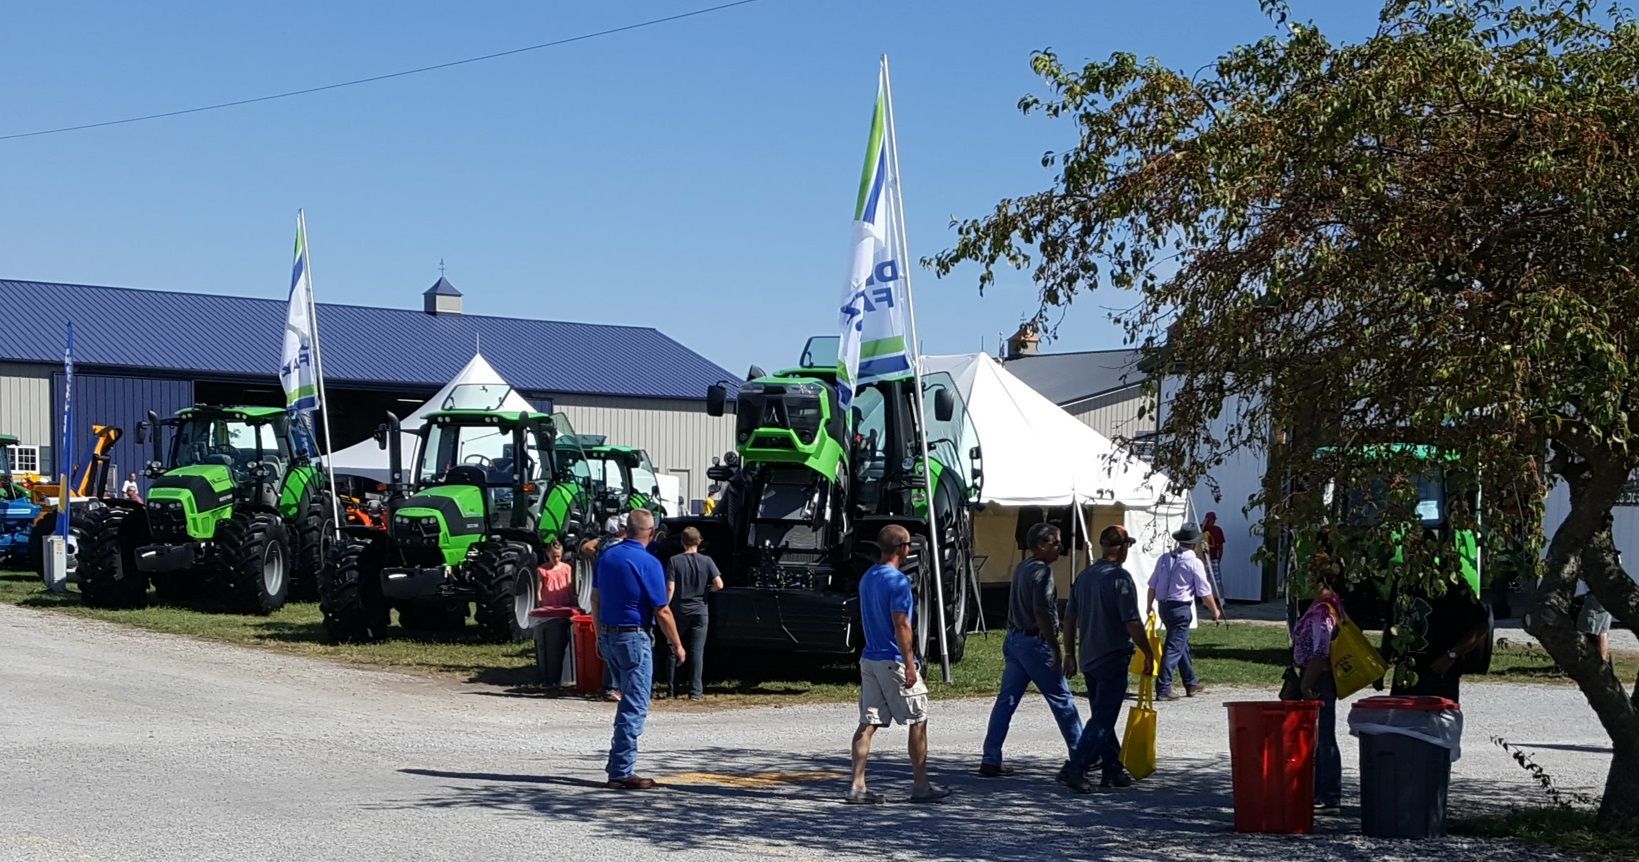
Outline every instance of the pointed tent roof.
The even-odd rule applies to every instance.
[[[407,459],[413,457],[417,440],[416,434],[425,422],[427,415],[440,409],[454,388],[459,385],[472,384],[510,385],[484,358],[481,353],[475,352],[474,356],[451,380],[426,402],[418,407],[401,421],[403,451]],[[335,472],[368,477],[383,481],[389,478],[390,469],[388,453],[380,448],[373,439],[368,439],[331,455],[328,462]],[[514,390],[509,392],[500,409],[508,411],[535,411],[535,407]]]
[[[439,279],[429,288],[422,294],[425,296],[431,295],[436,296],[462,296],[461,292],[454,287],[442,274]]]

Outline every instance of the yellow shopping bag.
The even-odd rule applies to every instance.
[[[1146,635],[1151,648],[1151,653],[1155,658],[1155,662],[1146,662],[1144,654],[1141,650],[1135,650],[1129,666],[1129,673],[1150,677],[1156,676],[1161,655],[1161,638],[1160,629],[1156,615],[1152,612],[1147,615],[1145,627]]]
[[[1331,644],[1331,662],[1334,681],[1338,698],[1345,698],[1373,683],[1384,676],[1387,666],[1381,655],[1369,642],[1359,627],[1347,616],[1337,616],[1337,632]]]
[[[1157,713],[1154,707],[1154,676],[1147,675],[1140,678],[1138,700],[1135,706],[1130,707],[1122,742],[1120,755],[1122,764],[1134,779],[1144,779],[1155,772],[1157,760]]]

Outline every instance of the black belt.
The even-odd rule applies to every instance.
[[[1009,627],[1007,632],[1020,634],[1026,636],[1039,638],[1040,634],[1039,629],[1024,629],[1012,627]]]
[[[600,625],[599,629],[601,633],[632,633],[641,632],[645,630],[642,626],[616,626]]]

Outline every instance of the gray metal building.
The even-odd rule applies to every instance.
[[[713,418],[705,414],[704,395],[709,384],[738,378],[654,328],[463,314],[461,293],[442,277],[422,294],[421,309],[319,304],[317,312],[336,450],[367,438],[389,409],[404,413],[434,394],[481,349],[484,356],[516,389],[538,407],[565,412],[579,434],[605,434],[610,442],[646,448],[658,470],[678,475],[688,499],[705,497],[710,458],[733,448],[733,417]],[[91,423],[119,425],[129,431],[151,409],[164,415],[194,403],[284,404],[277,377],[287,304],[282,300],[0,279],[0,302],[13,309],[27,309],[34,326],[0,341],[0,432],[18,437],[15,468],[56,474],[63,399],[64,324],[72,320],[76,331],[74,391],[76,462],[88,451]],[[129,437],[114,449],[113,460],[121,471],[136,469],[146,460]]]
[[[1158,427],[1156,396],[1144,393],[1145,374],[1137,368],[1142,354],[1137,350],[1117,350],[1048,354],[1039,353],[1035,336],[1024,329],[1008,340],[1004,368],[1085,424],[1109,438],[1125,438],[1140,442],[1153,435]]]

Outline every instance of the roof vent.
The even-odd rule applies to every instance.
[[[431,315],[462,315],[462,294],[442,274],[437,282],[424,292],[424,311]]]
[[[1007,359],[1015,359],[1028,356],[1039,355],[1039,337],[1033,324],[1028,322],[1021,325],[1018,331],[1007,339]]]

